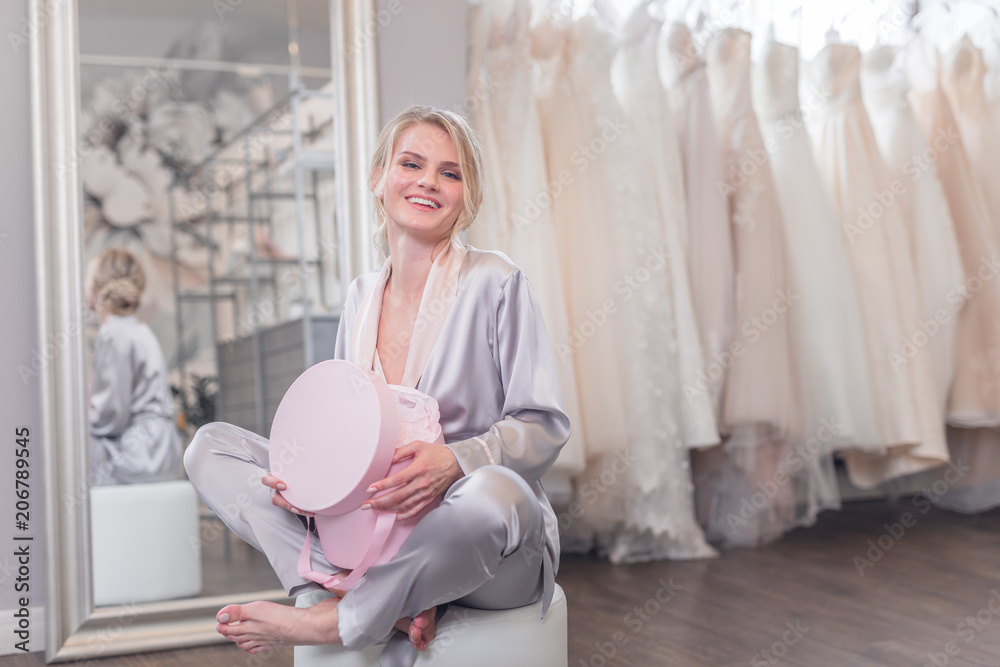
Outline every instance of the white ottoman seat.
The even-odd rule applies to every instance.
[[[96,606],[147,602],[194,596],[200,593],[202,586],[198,496],[189,481],[162,482],[93,487],[90,493],[94,602]]]
[[[566,598],[561,588],[556,584],[552,602],[545,617],[541,619],[541,602],[519,608],[499,611],[474,609],[451,604],[437,627],[436,636],[427,651],[419,654],[414,666],[421,667],[565,667],[568,663]],[[338,646],[303,646],[294,648],[294,663],[296,667],[378,667],[383,644],[379,643],[361,652],[350,652]],[[323,590],[300,595],[296,601],[296,607],[308,607],[331,595]]]

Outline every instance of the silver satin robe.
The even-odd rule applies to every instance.
[[[93,486],[172,480],[178,478],[180,470],[181,443],[174,423],[171,396],[166,366],[159,343],[148,326],[132,316],[109,315],[101,326],[95,343],[89,413],[91,460],[91,482]]]
[[[395,620],[453,600],[475,608],[506,609],[542,600],[544,610],[551,599],[559,553],[558,526],[539,480],[555,460],[570,432],[570,422],[561,408],[556,370],[535,296],[523,273],[502,254],[468,249],[440,255],[431,271],[421,304],[432,316],[414,326],[403,383],[436,398],[446,443],[466,474],[447,489],[440,506],[424,516],[390,562],[374,566],[337,606],[339,634],[345,647],[357,651],[392,634],[382,655],[382,666],[411,665],[415,654],[404,633],[392,633]],[[261,436],[223,422],[201,427],[185,453],[185,467],[202,500],[238,535],[265,554],[290,596],[320,587],[300,574],[299,556],[306,533],[298,517],[273,505],[268,489],[256,482],[269,468],[269,443]],[[390,270],[387,263],[381,270],[358,277],[348,289],[334,356],[379,369],[375,349],[382,291]],[[340,571],[326,560],[317,540],[311,542],[311,567],[326,574]]]
[[[453,303],[415,388],[437,399],[440,408],[440,421],[447,446],[454,452],[464,474],[491,463],[512,469],[529,484],[543,510],[548,555],[555,573],[559,560],[559,536],[556,518],[539,479],[550,468],[570,434],[570,421],[563,410],[556,368],[535,293],[521,270],[500,252],[482,251],[467,245]],[[374,271],[358,277],[348,289],[336,344],[335,358],[350,360],[356,358],[351,345],[360,301],[377,287],[382,272]]]

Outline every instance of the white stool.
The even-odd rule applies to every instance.
[[[96,606],[144,602],[194,596],[201,592],[202,585],[198,496],[189,481],[171,481],[164,482],[93,487],[90,492],[94,601]]]
[[[417,656],[415,667],[544,667],[566,667],[568,662],[567,623],[567,602],[561,587],[556,584],[553,599],[544,619],[540,619],[542,603],[501,611],[473,609],[451,604],[438,625],[435,638],[428,649]],[[294,648],[294,663],[296,667],[378,667],[380,655],[384,644],[380,643],[359,652],[350,652],[338,646],[302,646]],[[313,591],[297,597],[296,607],[307,607],[331,596],[326,591]]]

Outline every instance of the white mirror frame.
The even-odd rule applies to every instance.
[[[86,376],[84,347],[82,266],[83,256],[82,189],[77,161],[79,136],[78,17],[76,0],[29,0],[29,16],[35,17],[38,28],[31,45],[32,165],[39,347],[47,356],[40,373],[42,457],[46,533],[46,662],[60,662],[144,651],[194,646],[224,641],[215,631],[217,610],[234,599],[234,595],[96,608],[93,603],[88,486],[89,471]],[[330,0],[332,65],[336,86],[335,111],[339,169],[337,216],[348,224],[339,225],[353,276],[370,268],[369,236],[370,204],[366,189],[368,157],[372,154],[378,118],[374,0]],[[256,595],[242,592],[240,598]]]

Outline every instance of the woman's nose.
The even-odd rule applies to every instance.
[[[437,174],[431,170],[425,170],[418,182],[421,185],[430,189],[437,190],[438,182]]]

